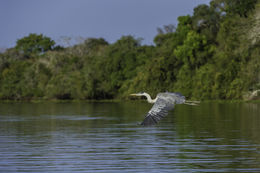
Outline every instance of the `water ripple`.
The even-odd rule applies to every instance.
[[[174,121],[170,119],[163,121],[158,126],[150,127],[143,127],[136,124],[137,120],[133,121],[131,115],[123,117],[120,111],[117,117],[114,112],[109,116],[99,113],[77,114],[70,115],[64,114],[42,114],[37,116],[23,115],[18,115],[0,116],[0,172],[109,172],[113,173],[130,172],[220,172],[260,172],[260,141],[256,134],[259,134],[258,129],[252,129],[251,126],[256,122],[245,117],[227,117],[228,120],[232,119],[232,121],[224,121],[225,117],[217,116],[214,120],[214,125],[207,126],[207,124],[201,125],[202,120],[205,121],[205,117],[199,113],[195,115],[183,114],[178,117],[174,117]],[[248,123],[240,126],[242,119]],[[214,117],[211,117],[207,123],[211,123]],[[223,122],[228,123],[223,126]],[[253,134],[252,130],[256,130]]]

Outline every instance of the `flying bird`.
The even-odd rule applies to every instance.
[[[152,99],[150,95],[149,94],[144,92],[139,92],[141,93],[131,94],[133,96],[144,96],[146,97],[148,102],[154,104],[150,110],[145,117],[145,118],[141,124],[142,125],[146,126],[158,124],[157,123],[169,113],[167,112],[171,110],[174,108],[175,104],[181,104],[194,105],[198,105],[199,101],[189,101],[185,99],[185,95],[184,97],[181,93],[169,93],[171,92],[158,93],[155,99]]]

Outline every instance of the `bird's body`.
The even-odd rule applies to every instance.
[[[162,93],[158,93],[155,99],[152,99],[148,93],[147,93],[141,92],[143,93],[132,94],[130,95],[139,96],[144,96],[146,97],[148,102],[150,103],[154,103],[153,107],[150,110],[145,117],[145,118],[141,124],[142,125],[146,126],[149,125],[153,125],[157,124],[160,120],[168,114],[168,111],[172,110],[174,108],[175,104],[182,104],[197,105],[195,104],[199,102],[186,101],[185,96],[179,93],[172,93],[168,92]]]

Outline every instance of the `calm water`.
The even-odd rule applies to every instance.
[[[260,103],[203,103],[199,106],[180,105],[156,126],[152,127],[142,127],[136,124],[141,122],[145,113],[152,107],[147,102],[128,102],[124,103],[0,103],[0,172],[128,172],[230,172],[260,172]]]

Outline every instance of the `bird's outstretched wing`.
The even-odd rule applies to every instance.
[[[160,120],[168,114],[168,111],[174,108],[175,103],[170,100],[169,100],[166,98],[161,98],[159,97],[156,101],[151,109],[148,113],[145,118],[141,124],[142,125],[146,126],[153,125],[157,124]]]

